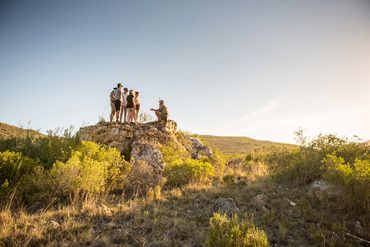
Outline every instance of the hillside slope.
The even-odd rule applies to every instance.
[[[204,135],[199,136],[212,146],[216,147],[218,149],[225,154],[247,154],[255,150],[260,149],[266,149],[277,146],[292,148],[296,146],[292,144],[281,143],[268,141],[256,140],[251,138],[245,137],[236,137],[220,136]]]
[[[15,138],[23,138],[29,136],[42,136],[42,134],[35,130],[29,129],[25,129],[21,128],[11,125],[0,122],[0,139]]]

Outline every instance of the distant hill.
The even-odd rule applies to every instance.
[[[268,141],[256,140],[251,138],[245,137],[235,137],[204,135],[199,136],[211,145],[215,147],[225,154],[246,154],[250,153],[255,150],[260,149],[266,149],[270,148],[274,146],[281,146],[289,148],[293,148],[297,145],[282,143]]]
[[[43,136],[41,133],[35,130],[29,129],[25,129],[21,128],[11,125],[3,123],[0,122],[0,139],[17,138],[24,138],[28,136]]]

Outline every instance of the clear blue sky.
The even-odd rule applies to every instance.
[[[181,129],[203,134],[248,136],[253,138],[289,142],[294,142],[293,132],[301,126],[311,136],[321,133],[334,133],[347,136],[357,135],[365,139],[370,139],[370,1],[365,0],[255,1],[176,1],[25,1],[10,0],[0,2],[0,121],[16,125],[25,125],[31,120],[31,127],[44,131],[58,127],[73,125],[77,128],[84,123],[95,124],[100,115],[109,118],[109,93],[117,81],[141,92],[143,111],[156,106],[159,97],[165,100],[170,110],[171,118],[177,121]]]

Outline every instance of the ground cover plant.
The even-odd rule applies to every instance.
[[[294,148],[279,147],[257,150],[231,157],[214,150],[215,157],[208,159],[192,160],[186,149],[180,149],[174,142],[160,148],[167,164],[162,183],[154,185],[149,180],[154,177],[146,163],[139,163],[133,168],[118,151],[93,142],[79,142],[75,136],[50,136],[43,140],[35,139],[25,140],[17,139],[0,141],[0,179],[1,183],[0,246],[237,246],[366,246],[369,235],[369,179],[370,169],[369,146],[358,141],[334,136],[322,136],[309,140],[300,135],[300,145]],[[343,197],[319,200],[311,198],[307,192],[312,182],[318,179],[323,179],[343,188]],[[210,213],[214,203],[220,197],[233,199],[241,212],[231,217]],[[146,188],[134,196],[127,197],[125,190],[129,185],[134,185],[134,181]],[[239,157],[241,162],[229,163],[228,159]],[[188,145],[185,134],[180,134],[183,142]]]

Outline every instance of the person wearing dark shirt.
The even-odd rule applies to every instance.
[[[110,93],[110,101],[111,109],[110,122],[112,122],[115,115],[117,123],[119,120],[120,110],[122,99],[122,84],[120,83],[118,83],[116,88],[112,89],[114,90]]]
[[[134,91],[130,89],[129,94],[127,97],[127,104],[126,108],[128,113],[128,122],[130,123],[134,123],[135,121],[135,98]]]

